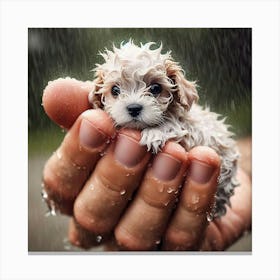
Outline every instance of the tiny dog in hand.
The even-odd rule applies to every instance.
[[[141,130],[141,144],[156,154],[166,142],[171,139],[181,144],[187,151],[196,146],[209,146],[217,152],[221,159],[221,168],[212,216],[219,217],[226,213],[226,204],[230,205],[229,199],[238,183],[235,178],[237,166],[238,153],[235,142],[232,138],[233,134],[228,130],[228,126],[220,119],[218,114],[208,111],[195,103],[199,100],[195,82],[188,81],[184,76],[184,72],[180,65],[172,59],[171,52],[161,53],[163,47],[151,48],[155,43],[151,42],[137,46],[131,40],[126,43],[122,43],[119,48],[114,46],[112,51],[106,49],[101,55],[106,61],[102,64],[96,64],[94,86],[88,97],[94,108],[103,108],[113,119],[117,127],[127,127]]]

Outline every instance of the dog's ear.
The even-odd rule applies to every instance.
[[[101,108],[103,107],[103,105],[101,101],[102,96],[98,91],[100,90],[101,86],[103,83],[103,75],[101,71],[96,71],[96,77],[93,81],[93,85],[94,84],[93,88],[90,92],[88,98],[90,105],[91,103],[94,109]]]
[[[168,76],[173,82],[176,89],[174,95],[175,100],[181,104],[182,106],[188,110],[190,109],[193,103],[193,102],[197,102],[199,98],[197,92],[196,88],[196,84],[197,83],[188,81],[184,76],[184,74],[182,68],[175,62],[171,60],[166,60],[165,64],[166,70],[166,72]]]

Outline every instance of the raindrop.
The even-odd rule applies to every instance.
[[[54,216],[58,215],[56,213],[55,204],[53,200],[50,200],[48,204],[47,204],[49,209],[48,210],[45,214],[45,217]]]
[[[161,194],[162,193],[164,189],[164,185],[159,185],[158,190]]]
[[[45,189],[42,189],[41,192],[41,194],[43,201],[47,200],[48,196],[47,191],[46,193]]]
[[[211,212],[207,212],[207,221],[209,222],[213,221],[214,217],[213,213]]]
[[[126,191],[125,189],[119,192],[121,193],[119,194],[123,195],[127,192]]]
[[[200,199],[198,195],[196,194],[195,193],[192,197],[191,201],[193,204],[197,204],[198,203]]]
[[[175,190],[170,187],[168,187],[167,192],[168,193],[170,194],[171,193]]]
[[[97,235],[96,238],[96,240],[99,244],[101,242],[103,237],[101,235]]]
[[[63,158],[62,157],[61,151],[59,149],[58,151],[57,149],[56,154],[58,158],[59,159]]]

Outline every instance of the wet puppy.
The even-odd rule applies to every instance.
[[[229,199],[237,185],[235,178],[238,154],[232,135],[224,121],[219,119],[219,115],[197,105],[198,97],[195,83],[187,80],[180,65],[172,59],[170,52],[161,54],[162,46],[158,48],[150,48],[155,44],[151,42],[138,46],[130,41],[118,48],[114,46],[112,51],[106,49],[101,55],[106,61],[102,64],[97,64],[94,70],[96,77],[94,81],[95,87],[89,95],[89,100],[95,108],[100,107],[110,114],[116,126],[133,128],[141,130],[141,144],[146,145],[148,150],[157,153],[166,142],[171,139],[178,142],[187,150],[199,145],[209,146],[221,156],[221,169],[216,196],[216,201],[213,211],[214,218],[223,215],[226,211],[225,205],[229,203]]]

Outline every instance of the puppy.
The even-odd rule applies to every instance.
[[[113,46],[113,51],[107,50],[101,54],[105,61],[103,64],[96,64],[95,73],[94,88],[89,95],[89,100],[94,108],[102,108],[109,113],[117,127],[128,127],[140,130],[142,137],[140,143],[156,154],[168,140],[178,141],[187,151],[198,145],[208,146],[215,150],[221,158],[221,169],[219,178],[215,204],[209,219],[222,216],[226,213],[226,204],[230,205],[229,199],[238,183],[235,178],[237,165],[238,153],[235,143],[232,138],[233,134],[228,130],[228,126],[224,124],[224,120],[218,119],[219,115],[197,105],[198,98],[196,83],[187,80],[180,65],[172,59],[171,52],[161,53],[162,47],[151,49],[155,43],[151,42],[137,46],[131,40],[126,43],[122,43],[119,48]]]

